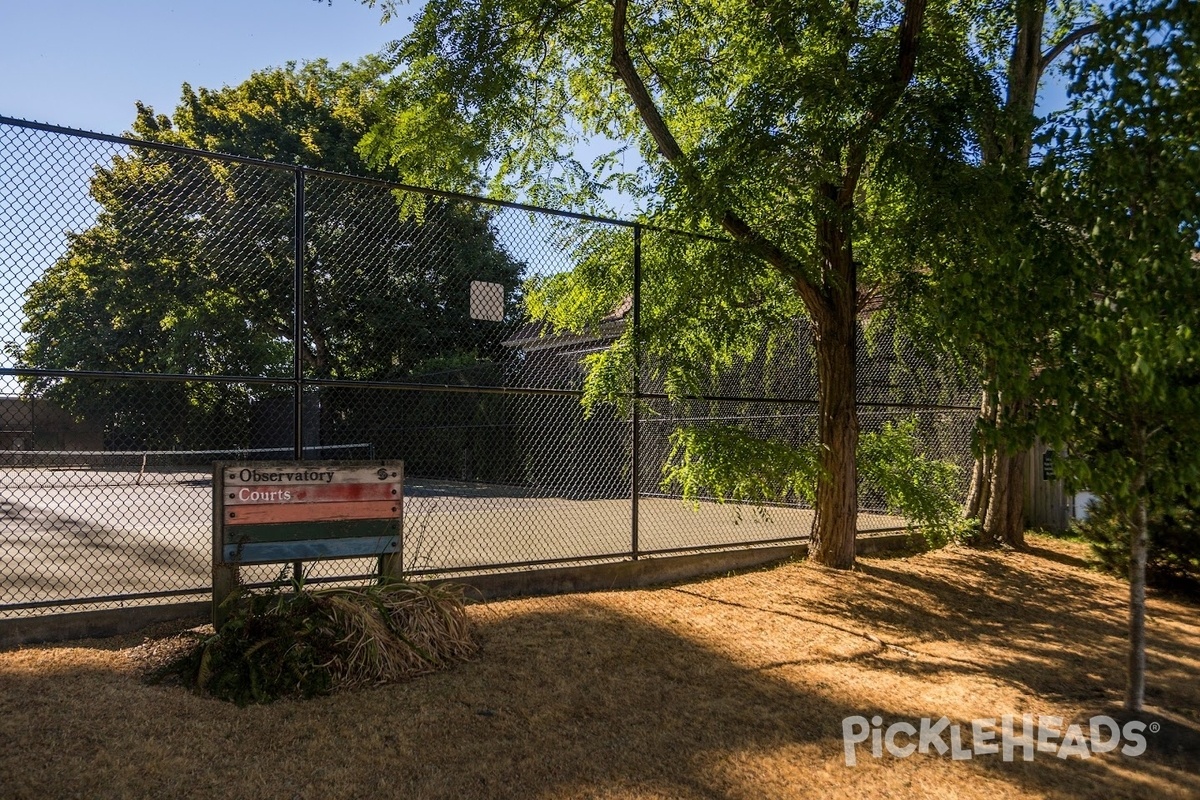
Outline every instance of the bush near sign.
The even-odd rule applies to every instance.
[[[238,568],[242,565],[372,556],[379,556],[381,574],[400,578],[402,559],[403,499],[403,461],[308,461],[302,462],[219,462],[213,465],[213,558],[214,622],[220,627],[221,605],[239,584]]]

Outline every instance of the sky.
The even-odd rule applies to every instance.
[[[335,64],[373,53],[408,31],[407,21],[400,19],[381,26],[379,12],[353,0],[332,0],[332,4],[310,0],[192,0],[188,3],[159,0],[0,0],[0,115],[108,133],[123,133],[132,124],[139,99],[162,113],[171,113],[179,99],[181,83],[210,88],[238,84],[257,69],[324,57]]]
[[[123,133],[134,119],[134,103],[139,100],[166,114],[174,111],[183,81],[197,87],[218,88],[239,83],[257,69],[323,57],[336,64],[376,52],[410,28],[404,17],[381,26],[379,11],[354,0],[193,0],[187,3],[156,0],[0,0],[0,114],[107,133]],[[1044,86],[1043,111],[1062,104],[1063,90],[1059,85]]]
[[[287,63],[324,57],[334,63],[357,60],[405,34],[410,26],[402,18],[382,27],[379,12],[353,0],[201,0],[0,0],[0,115],[111,134],[126,133],[135,118],[135,101],[142,101],[162,113],[174,113],[182,83],[211,88],[240,83],[254,71]],[[0,344],[19,341],[24,290],[65,247],[64,230],[83,230],[89,225],[97,209],[87,195],[90,161],[46,166],[56,153],[49,151],[5,163],[0,173]],[[0,376],[0,395],[14,394],[20,388],[12,376]],[[0,351],[0,368],[11,366],[11,355]],[[37,197],[54,197],[53,207],[40,206]]]

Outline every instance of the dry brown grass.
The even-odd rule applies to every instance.
[[[1124,669],[1124,586],[1081,568],[1079,545],[1035,537],[1030,553],[946,551],[906,558],[863,558],[856,573],[839,573],[801,564],[661,589],[503,602],[473,609],[483,649],[473,662],[413,681],[310,701],[241,709],[175,688],[140,684],[128,651],[141,637],[33,648],[0,654],[0,797],[112,796],[257,798],[434,797],[760,798],[765,797],[1200,797],[1200,752],[1188,735],[1200,725],[1200,609],[1157,597],[1150,602],[1150,700],[1176,731],[1143,757],[1102,756],[1063,760],[1039,752],[1034,763],[1006,763],[994,755],[961,762],[935,756],[861,758],[853,769],[842,762],[841,719],[854,713],[894,720],[946,715],[959,722],[1011,713],[1055,714],[1076,720],[1119,707]]]

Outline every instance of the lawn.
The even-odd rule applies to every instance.
[[[853,715],[911,722],[944,716],[959,724],[1009,714],[1057,715],[1069,722],[1119,710],[1124,675],[1126,586],[1086,569],[1079,544],[1032,536],[1028,553],[949,550],[907,557],[862,558],[855,573],[841,573],[801,563],[665,588],[498,602],[472,608],[482,649],[473,662],[411,682],[315,700],[241,709],[176,688],[141,684],[133,647],[174,631],[167,627],[120,639],[75,642],[0,653],[0,797],[94,796],[259,798],[434,797],[760,798],[765,797],[1200,797],[1200,607],[1176,600],[1152,597],[1149,607],[1150,718],[1166,725],[1138,758],[1109,753],[1084,759],[1038,752],[1033,762],[1006,762],[997,754],[956,761],[946,754],[874,758],[863,744],[854,767],[845,765],[841,720]]]

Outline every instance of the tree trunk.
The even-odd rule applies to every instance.
[[[1007,505],[1003,528],[996,531],[1003,543],[1015,548],[1025,548],[1025,506],[1024,499],[1028,460],[1026,452],[1021,452],[1011,457],[1007,470],[1010,487],[1010,501]]]
[[[1044,67],[1041,50],[1045,16],[1048,8],[1048,0],[1018,0],[1015,6],[1016,32],[1008,66],[1008,88],[1003,113],[993,119],[992,130],[982,131],[986,163],[1001,162],[1012,168],[1025,170],[1029,167],[1038,88]],[[976,461],[971,492],[968,497],[967,516],[980,520],[985,541],[1024,547],[1024,451],[1002,447],[987,449],[982,457]],[[1003,397],[990,395],[989,388],[984,389],[980,416],[992,423],[1007,417],[1010,412]],[[989,364],[984,387],[995,387],[996,375]]]
[[[966,516],[980,521],[983,544],[999,544],[1017,548],[1025,547],[1024,502],[1024,486],[1026,475],[1026,454],[1022,452],[1011,453],[990,448],[975,462],[970,493],[968,497]]]
[[[989,454],[985,453],[973,461],[971,477],[967,498],[964,509],[964,517],[968,519],[981,519],[980,509],[985,507],[984,489],[990,484],[987,478],[991,473],[991,468],[988,462]]]
[[[1017,548],[1025,547],[1023,518],[1025,465],[1026,457],[1023,452],[1012,453],[1000,451],[993,454],[993,468],[991,478],[990,501],[981,520],[984,536],[989,541]]]
[[[1146,567],[1148,546],[1147,511],[1145,498],[1139,498],[1134,515],[1131,534],[1130,585],[1130,611],[1129,630],[1130,644],[1125,709],[1129,712],[1141,712],[1144,703],[1146,659],[1145,624]],[[1138,483],[1144,487],[1144,477]]]
[[[1032,146],[1032,134],[1036,124],[1034,113],[1043,66],[1041,61],[1044,21],[1048,6],[1047,0],[1018,0],[1016,7],[1016,37],[1009,62],[1006,124],[1010,127],[1002,138],[1002,149],[1007,160],[1024,168],[1028,168]]]
[[[965,517],[981,521],[985,519],[990,502],[990,495],[994,465],[994,449],[987,447],[974,462],[971,482],[966,505]],[[990,424],[995,422],[995,407],[991,401],[991,393],[985,388],[982,394],[979,418]]]
[[[1024,529],[1024,490],[1026,453],[1012,452],[990,448],[975,461],[971,486],[966,508],[966,517],[979,520],[984,544],[1000,544],[1021,548],[1025,546]]]
[[[1024,548],[1024,490],[1026,455],[1023,450],[1012,451],[1006,448],[988,445],[974,464],[971,484],[967,499],[965,515],[980,522],[983,544],[1001,544],[1017,548]],[[994,373],[989,365],[981,402],[980,417],[986,425],[1004,425],[1006,420],[1022,413],[1019,406],[1005,406],[1003,397],[994,392]]]
[[[854,306],[838,303],[833,318],[815,328],[818,375],[821,388],[818,405],[819,419],[818,427],[822,472],[817,485],[816,513],[809,558],[825,566],[847,569],[854,565],[858,504],[856,458],[859,430],[856,405],[856,332]]]

